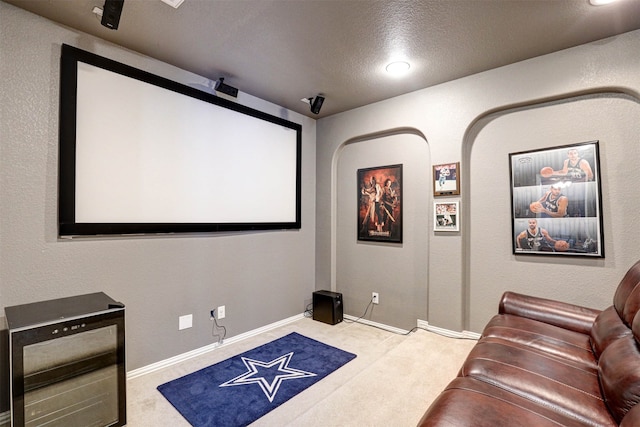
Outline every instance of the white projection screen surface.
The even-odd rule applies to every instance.
[[[300,171],[301,125],[267,114],[63,44],[61,67],[60,181],[59,232],[60,236],[87,235],[194,232],[300,228]]]

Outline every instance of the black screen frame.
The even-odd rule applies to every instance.
[[[152,234],[201,233],[236,231],[301,229],[301,166],[302,126],[297,123],[242,105],[200,90],[71,46],[63,44],[61,50],[60,97],[58,209],[58,233],[59,237],[115,235]],[[196,223],[192,222],[176,223],[157,222],[151,223],[131,223],[127,222],[109,223],[85,223],[76,221],[76,156],[77,92],[78,62],[83,62],[109,71],[237,112],[259,120],[264,120],[296,131],[296,183],[295,220],[279,222],[218,222]]]

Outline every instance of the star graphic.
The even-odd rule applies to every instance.
[[[244,357],[241,357],[244,364],[247,369],[246,372],[222,384],[218,387],[240,386],[238,385],[258,384],[271,403],[274,399],[282,382],[288,380],[297,379],[315,376],[318,374],[297,369],[292,368],[288,366],[294,353],[290,352],[271,361],[265,362]],[[259,374],[262,370],[262,375]]]

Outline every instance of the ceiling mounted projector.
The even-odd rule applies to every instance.
[[[215,87],[214,88],[216,92],[220,92],[233,97],[237,97],[238,93],[238,89],[228,85],[224,83],[224,79],[222,76],[216,83]]]

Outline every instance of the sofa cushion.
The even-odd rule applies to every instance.
[[[468,376],[506,390],[540,405],[545,405],[550,409],[567,417],[589,425],[611,425],[613,419],[602,399],[597,373],[591,369],[564,362],[558,358],[531,351],[521,346],[505,341],[488,342],[481,340],[471,351],[460,372],[461,376]]]
[[[585,423],[553,410],[544,405],[471,377],[459,377],[454,379],[431,405],[418,424],[421,427],[431,426],[448,427],[472,426],[477,427],[512,427],[517,425],[521,426],[552,427],[564,426],[569,427],[584,427]],[[602,426],[616,426],[612,418],[609,423]]]
[[[499,314],[508,314],[530,319],[556,326],[565,329],[585,334],[589,334],[595,319],[601,310],[598,310],[568,303],[506,291],[502,297],[499,306]]]
[[[584,334],[527,318],[504,314],[494,316],[488,323],[480,337],[485,338],[492,338],[506,340],[543,353],[558,357],[565,361],[571,361],[582,366],[588,367],[595,371],[597,367],[597,361],[594,356],[590,337]]]

